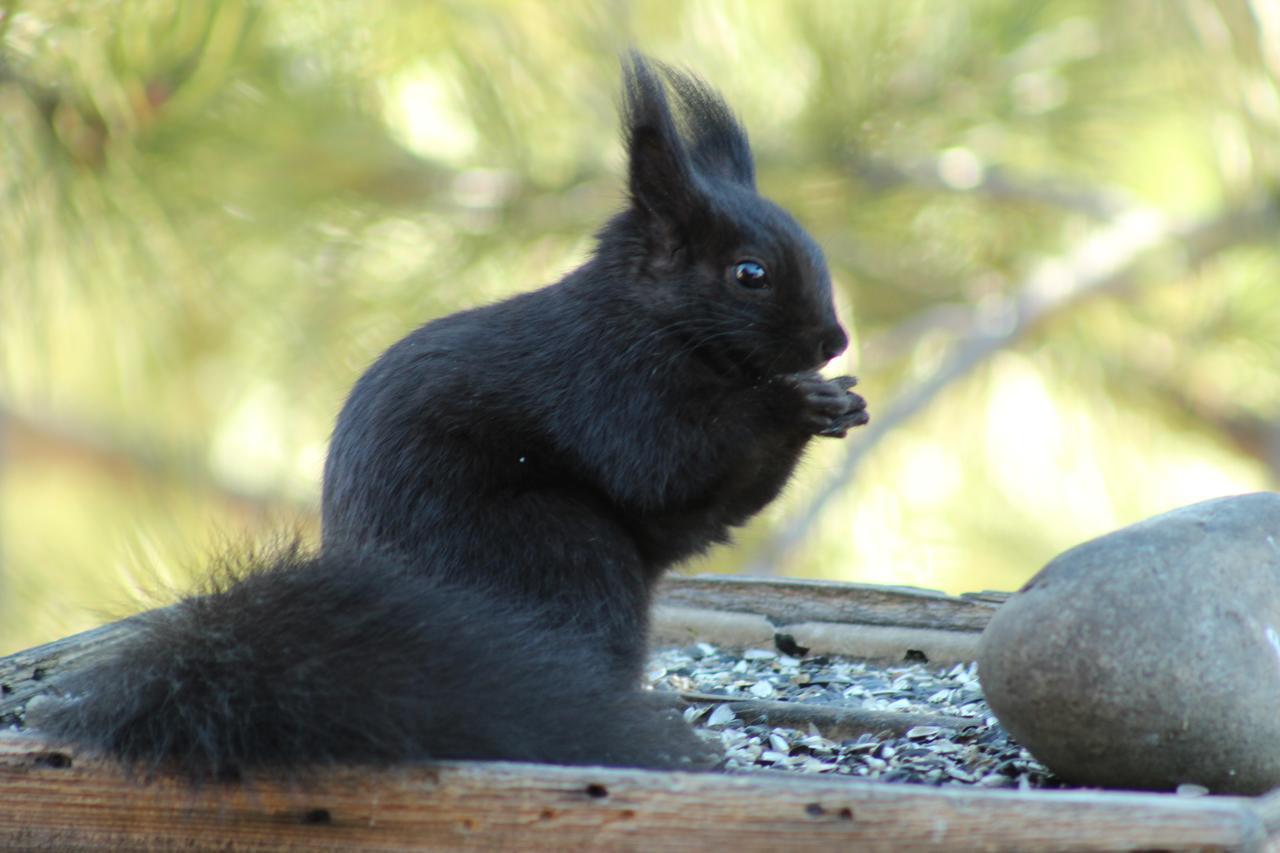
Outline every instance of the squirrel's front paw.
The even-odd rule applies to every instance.
[[[857,382],[856,377],[848,376],[827,379],[813,371],[789,377],[800,394],[802,404],[798,423],[814,435],[832,437],[844,437],[850,428],[867,423],[869,419],[865,399],[850,390]]]

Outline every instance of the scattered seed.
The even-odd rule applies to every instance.
[[[959,664],[943,669],[919,662],[880,666],[862,661],[825,656],[801,658],[757,648],[736,656],[706,642],[655,653],[648,665],[653,688],[725,694],[826,706],[947,715],[956,718],[956,726],[914,726],[901,736],[882,731],[832,741],[810,723],[807,731],[764,725],[743,725],[727,703],[699,705],[686,710],[685,716],[704,737],[718,743],[726,750],[728,772],[800,772],[859,776],[883,781],[935,785],[970,785],[987,788],[1053,788],[1065,786],[1001,729],[982,697],[975,664]],[[1195,786],[1185,786],[1184,796],[1193,796]]]
[[[906,732],[907,739],[931,739],[941,733],[942,729],[937,726],[922,725],[913,727]]]
[[[736,715],[728,704],[721,704],[716,707],[707,718],[706,723],[709,726],[722,726],[736,719]]]

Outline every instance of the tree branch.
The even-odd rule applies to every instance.
[[[1254,459],[1266,466],[1273,480],[1280,482],[1280,413],[1267,417],[1236,409],[1230,409],[1188,392],[1186,388],[1166,376],[1147,370],[1139,372],[1144,389],[1170,410],[1197,423],[1210,425],[1217,436],[1241,454]]]
[[[126,437],[48,416],[40,416],[19,412],[0,402],[0,428],[4,432],[5,444],[0,451],[13,457],[40,453],[73,459],[76,463],[109,472],[138,474],[157,480],[177,482],[186,487],[214,495],[223,502],[254,515],[265,515],[283,510],[311,516],[317,511],[314,502],[292,498],[275,491],[247,489],[227,481],[197,462],[198,453],[164,449],[160,443],[139,437]]]
[[[805,539],[828,506],[870,452],[891,431],[923,410],[944,390],[966,376],[997,353],[1014,345],[1050,317],[1060,315],[1089,298],[1129,286],[1143,261],[1158,251],[1176,255],[1182,266],[1191,269],[1226,249],[1273,235],[1280,224],[1280,206],[1275,198],[1266,195],[1207,219],[1187,224],[1169,224],[1159,212],[1149,208],[1130,211],[1100,229],[1064,256],[1043,260],[1023,281],[1009,298],[990,308],[974,306],[963,323],[964,332],[949,357],[935,373],[899,395],[853,438],[841,463],[809,503],[760,548],[747,570],[750,574],[774,574]]]
[[[858,179],[873,189],[882,190],[907,186],[930,191],[979,195],[999,201],[1030,203],[1057,208],[1105,221],[1112,220],[1136,206],[1127,192],[1113,188],[1080,187],[1058,180],[1013,175],[999,166],[986,164],[974,154],[964,149],[953,149],[934,158],[911,163],[900,163],[857,155],[850,159],[849,168]]]

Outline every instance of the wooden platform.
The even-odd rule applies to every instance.
[[[462,762],[415,765],[384,769],[339,766],[307,779],[259,778],[246,785],[195,790],[173,779],[140,782],[111,764],[25,733],[0,733],[0,848],[27,850],[128,849],[324,849],[347,850],[440,849],[770,850],[957,850],[1280,849],[1280,793],[1253,798],[1087,791],[1011,791],[928,787],[839,778],[763,773],[732,775]],[[672,580],[662,592],[657,631],[667,641],[706,639],[726,645],[765,645],[781,633],[814,652],[837,652],[887,660],[925,657],[936,663],[965,658],[1001,596],[957,598],[924,591],[882,587],[709,578]],[[59,671],[86,664],[130,629],[127,620],[0,660],[0,715],[18,713],[27,699],[55,682]],[[843,730],[884,725],[884,719],[853,716],[827,723]]]

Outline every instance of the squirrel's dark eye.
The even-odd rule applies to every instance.
[[[745,260],[737,263],[732,269],[733,276],[737,283],[747,288],[756,289],[764,289],[770,286],[767,272],[763,265],[755,261]]]

